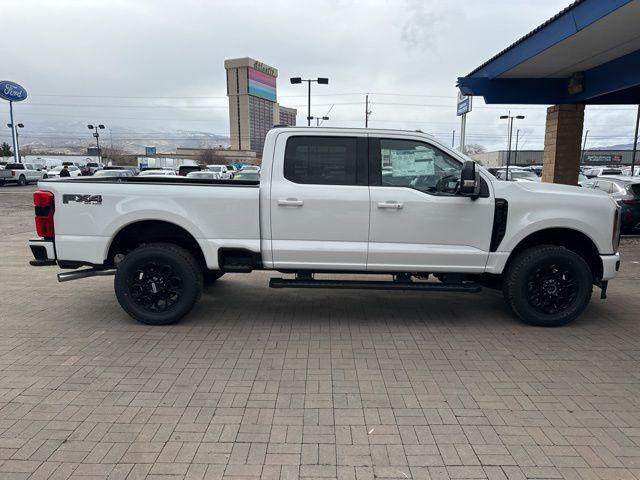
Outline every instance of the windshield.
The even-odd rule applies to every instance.
[[[207,168],[213,172],[221,172],[221,167],[217,166],[210,166]]]
[[[153,176],[164,175],[168,174],[168,173],[162,170],[145,170],[147,171],[143,171],[138,174],[140,176]]]

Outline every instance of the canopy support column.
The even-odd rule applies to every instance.
[[[561,104],[552,106],[547,109],[543,164],[542,181],[572,185],[577,185],[578,176],[581,153],[581,144],[585,106],[581,104]]]

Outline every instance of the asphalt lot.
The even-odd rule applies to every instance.
[[[544,329],[525,326],[512,319],[500,295],[489,290],[479,294],[349,291],[272,290],[266,286],[271,273],[228,275],[206,291],[196,309],[177,326],[148,327],[131,320],[117,305],[110,277],[56,283],[57,268],[30,268],[27,240],[34,235],[30,187],[0,187],[0,479],[140,479],[299,478],[383,479],[507,478],[640,479],[640,240],[629,237],[622,242],[623,265],[619,278],[611,282],[606,302],[596,296],[582,318],[565,328]]]

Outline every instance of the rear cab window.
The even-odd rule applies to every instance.
[[[298,184],[335,185],[366,185],[366,137],[291,136],[287,141],[284,159],[284,178]]]

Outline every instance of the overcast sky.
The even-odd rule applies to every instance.
[[[369,91],[372,102],[371,127],[422,129],[450,142],[453,129],[459,134],[459,120],[455,115],[456,77],[464,75],[565,7],[570,0],[419,1],[415,0],[362,1],[348,0],[282,1],[110,0],[106,1],[22,0],[3,4],[3,50],[2,77],[22,84],[29,91],[29,99],[16,107],[16,121],[27,124],[22,135],[45,135],[52,124],[62,131],[88,136],[85,124],[99,122],[111,127],[114,135],[152,136],[152,132],[192,130],[229,134],[228,117],[223,61],[227,58],[250,56],[279,69],[278,92],[280,104],[299,108],[298,123],[304,123],[306,104],[305,86],[288,84],[289,76],[330,77],[329,86],[314,86],[312,115],[330,114],[329,126],[364,126],[364,95]],[[540,106],[486,106],[477,98],[468,117],[467,143],[479,143],[493,149],[506,146],[506,123],[496,118],[509,110],[527,117],[516,125],[521,129],[521,148],[542,148],[545,108]],[[635,113],[633,107],[589,107],[586,122],[592,146],[632,142]],[[8,104],[0,104],[1,125],[8,121]]]

